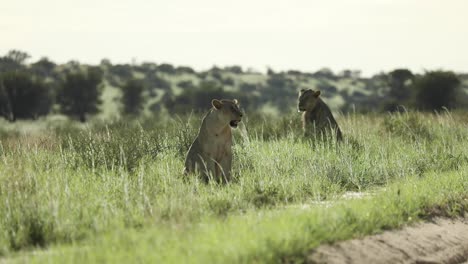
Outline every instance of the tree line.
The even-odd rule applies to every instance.
[[[53,112],[65,114],[82,122],[86,121],[88,116],[98,113],[102,102],[102,93],[105,81],[121,89],[121,113],[125,115],[140,115],[148,99],[163,91],[163,96],[157,104],[150,106],[152,110],[157,111],[163,108],[176,112],[186,112],[195,109],[206,109],[211,98],[223,98],[236,97],[248,108],[255,110],[267,102],[283,109],[294,105],[299,82],[308,78],[319,80],[316,89],[321,89],[329,95],[340,94],[347,103],[341,110],[348,111],[352,102],[363,110],[399,111],[406,107],[429,111],[440,110],[446,108],[466,107],[466,93],[461,89],[462,81],[458,75],[450,71],[428,71],[421,75],[414,74],[406,69],[397,69],[387,73],[382,73],[369,78],[361,78],[359,71],[347,70],[335,75],[331,70],[325,68],[313,73],[305,73],[298,71],[276,72],[268,70],[265,82],[253,83],[235,81],[232,76],[239,76],[245,73],[241,67],[233,66],[222,68],[214,67],[206,72],[197,72],[187,66],[175,67],[167,63],[158,65],[151,63],[145,63],[138,65],[114,65],[108,60],[104,60],[97,66],[82,65],[72,60],[65,65],[58,65],[46,58],[42,58],[35,63],[25,64],[30,57],[26,52],[12,50],[0,58],[0,115],[13,123],[18,119],[35,119]],[[342,79],[347,79],[362,83],[368,91],[372,91],[372,95],[366,95],[361,92],[350,93],[338,89],[328,83]],[[176,85],[178,89],[183,89],[182,93],[175,94],[169,81],[159,76],[156,72],[166,75],[194,75],[201,81],[197,83],[187,80],[179,81]],[[143,78],[135,77],[134,71],[143,73]],[[235,86],[239,89],[224,89]]]

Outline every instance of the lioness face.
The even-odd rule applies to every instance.
[[[218,111],[221,111],[222,115],[222,119],[227,123],[233,128],[237,127],[239,122],[240,122],[243,115],[239,108],[239,104],[237,100],[236,99],[232,100],[228,100],[224,99],[221,100],[213,99],[212,104],[214,108]]]
[[[298,110],[299,112],[304,111],[310,111],[314,109],[318,101],[320,93],[322,92],[318,91],[314,91],[311,89],[303,89],[299,92],[298,103]]]

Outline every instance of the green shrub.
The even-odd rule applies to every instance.
[[[413,141],[418,140],[432,140],[434,136],[432,132],[428,123],[426,122],[421,114],[410,112],[406,112],[402,113],[396,112],[389,115],[385,117],[384,122],[384,127],[386,131],[393,135],[399,136],[404,139],[408,139]]]

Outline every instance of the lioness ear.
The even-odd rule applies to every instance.
[[[320,96],[321,92],[322,91],[317,91],[315,92],[314,93],[314,97],[318,98]]]
[[[233,103],[237,105],[239,105],[239,103],[237,99],[233,99]]]
[[[220,100],[214,99],[212,101],[212,106],[216,108],[217,109],[221,109],[223,104]]]

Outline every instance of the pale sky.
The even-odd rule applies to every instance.
[[[85,63],[99,63],[102,58],[108,58],[113,63],[130,63],[134,58],[137,63],[147,61],[191,66],[198,70],[208,69],[213,66],[239,65],[265,71],[267,67],[277,70],[293,69],[312,72],[326,66],[337,72],[346,69],[360,69],[366,75],[401,67],[405,67],[417,72],[426,70],[441,69],[468,72],[468,0],[242,0],[168,0],[164,1],[124,0],[0,0],[0,55],[4,55],[9,49],[18,49],[31,53],[33,61],[45,56],[58,63],[76,60]]]

